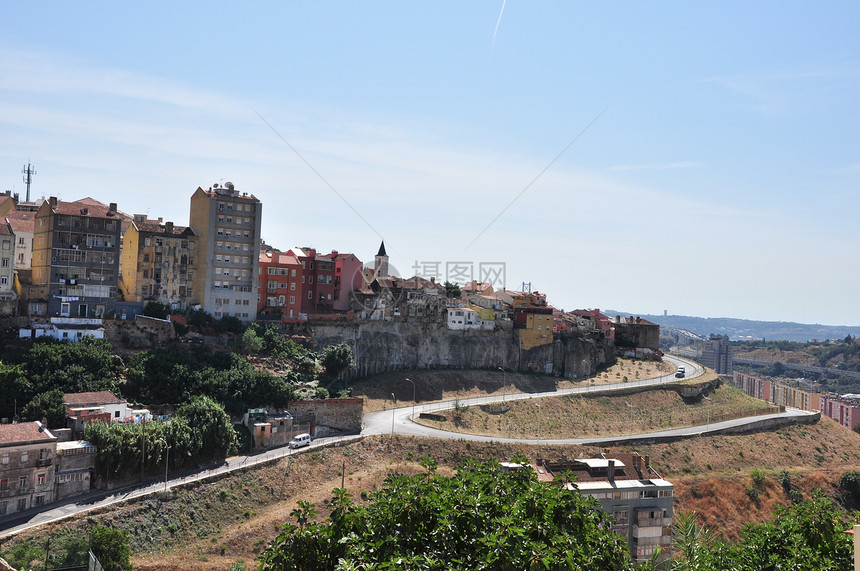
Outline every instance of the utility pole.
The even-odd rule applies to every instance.
[[[32,180],[33,175],[37,174],[35,169],[29,162],[22,170],[23,175],[23,181],[26,185],[26,202],[30,202],[30,188]]]
[[[411,383],[413,387],[413,398],[412,413],[412,417],[414,423],[415,408],[416,400],[416,389],[415,382],[408,378],[405,378],[405,380]]]
[[[634,406],[629,403],[625,401],[626,406],[630,409],[630,435],[632,438],[633,430],[633,412]]]
[[[498,371],[499,370],[503,372],[503,403],[505,402],[506,398],[506,371],[502,367],[498,367]]]
[[[159,438],[160,441],[166,446],[165,465],[165,471],[164,492],[168,491],[167,490],[168,475],[169,455],[169,448],[170,448],[165,439]]]
[[[703,399],[704,399],[708,401],[708,405],[707,424],[708,429],[710,425],[711,409],[711,398],[707,397],[703,395],[702,394]]]
[[[393,392],[391,393],[392,401],[392,421],[391,436],[393,440],[394,431],[395,417],[395,412],[396,398]]]

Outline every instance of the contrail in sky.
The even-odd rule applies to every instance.
[[[492,41],[492,45],[494,46],[496,36],[499,26],[504,10],[506,2],[506,0],[503,0],[502,5],[495,29],[493,34]]]

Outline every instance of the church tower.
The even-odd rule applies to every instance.
[[[387,255],[383,241],[375,258],[374,271],[374,277],[378,280],[388,278],[389,266],[389,259]]]

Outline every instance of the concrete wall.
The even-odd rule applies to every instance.
[[[552,343],[525,350],[520,348],[511,322],[500,322],[494,331],[473,330],[452,332],[445,324],[363,321],[346,324],[316,324],[310,326],[317,351],[327,346],[345,342],[352,348],[356,366],[351,376],[363,376],[396,370],[435,369],[494,369],[501,367],[507,370],[531,371],[569,378],[581,378],[595,373],[599,366],[614,363],[614,347],[606,345],[600,332],[559,334]]]
[[[121,343],[137,347],[149,347],[164,343],[176,337],[173,325],[170,321],[150,318],[143,316],[136,316],[134,320],[105,320],[103,324],[105,329],[105,338],[114,343]]]
[[[304,423],[301,419],[312,417],[314,420],[313,424],[315,428],[311,433],[314,438],[335,433],[344,433],[359,432],[362,426],[363,404],[363,398],[347,398],[343,399],[313,400],[309,401],[294,401],[289,403],[288,410],[298,421]]]

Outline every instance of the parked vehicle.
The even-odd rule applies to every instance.
[[[305,446],[309,446],[311,442],[311,436],[307,433],[303,433],[305,434],[300,434],[293,438],[287,445],[291,448],[297,448]]]

